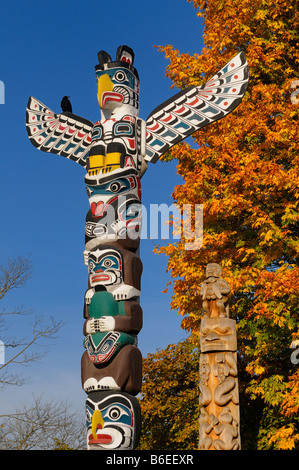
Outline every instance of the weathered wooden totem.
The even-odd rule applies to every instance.
[[[201,286],[201,292],[205,314],[201,322],[200,337],[201,352],[200,357],[200,399],[201,409],[199,435],[199,450],[235,450],[240,449],[239,414],[239,394],[237,372],[237,349],[236,320],[229,318],[228,295],[230,291],[230,287],[225,280],[221,279],[221,267],[215,263],[209,263],[206,269],[206,279]]]
[[[180,92],[154,110],[145,121],[139,118],[139,77],[134,65],[134,53],[130,47],[123,45],[118,48],[115,61],[105,50],[98,53],[98,63],[95,67],[97,83],[97,96],[101,112],[101,119],[94,123],[72,113],[71,107],[57,115],[35,98],[30,97],[27,105],[26,124],[29,140],[40,150],[61,155],[78,163],[85,169],[85,182],[90,208],[86,216],[84,261],[88,269],[88,284],[84,300],[84,351],[82,359],[82,385],[86,395],[87,449],[133,449],[137,445],[141,421],[139,403],[136,396],[141,391],[142,375],[142,357],[137,345],[137,336],[142,326],[142,310],[140,303],[142,263],[139,257],[139,249],[141,230],[141,178],[146,171],[148,162],[154,163],[172,146],[199,129],[228,114],[239,104],[246,90],[248,81],[248,68],[244,54],[240,53],[232,60],[203,87],[192,86]]]

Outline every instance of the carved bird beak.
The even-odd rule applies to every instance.
[[[99,77],[98,82],[98,93],[97,93],[99,105],[103,109],[108,106],[113,107],[119,103],[122,103],[123,99],[123,95],[117,92],[113,92],[114,85],[110,78],[107,74],[104,74]]]
[[[96,435],[97,428],[103,429],[105,423],[102,417],[102,415],[100,411],[99,410],[95,410],[93,414],[92,421],[92,434],[94,439],[97,439],[97,433]]]

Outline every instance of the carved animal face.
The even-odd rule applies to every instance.
[[[99,65],[96,65],[96,76],[98,84],[98,92],[97,94],[99,105],[102,109],[108,109],[112,110],[123,105],[128,105],[137,111],[139,107],[139,79],[137,71],[133,66],[134,56],[134,52],[127,46],[120,46],[117,51],[116,57],[116,61],[112,61],[111,57],[105,51],[101,51],[98,53]]]
[[[86,188],[92,213],[94,217],[99,217],[103,216],[105,206],[106,206],[109,200],[113,200],[117,196],[122,196],[128,194],[134,195],[136,197],[141,198],[141,190],[140,179],[133,170],[128,170],[119,175],[111,175],[104,177],[88,176],[90,175],[85,176],[85,180]]]
[[[133,449],[139,436],[139,429],[137,429],[140,411],[138,401],[135,397],[132,397],[125,393],[99,392],[94,392],[86,399],[86,415],[87,437],[87,444],[89,449],[104,449],[108,450],[113,449]]]
[[[86,241],[96,238],[101,242],[105,242],[114,241],[120,239],[127,239],[136,240],[140,238],[142,221],[142,206],[139,199],[135,196],[130,194],[124,196],[107,198],[97,202],[93,201],[91,205],[91,210],[87,213],[85,229]]]

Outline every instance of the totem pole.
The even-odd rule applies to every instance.
[[[124,45],[118,48],[115,61],[105,50],[98,53],[98,63],[95,67],[98,101],[101,111],[101,119],[95,124],[73,113],[70,108],[57,115],[35,98],[30,97],[27,105],[26,126],[30,142],[40,150],[61,155],[78,163],[85,169],[85,182],[90,208],[86,216],[84,261],[88,269],[88,284],[84,300],[84,351],[82,359],[82,385],[87,395],[86,403],[87,449],[133,449],[137,446],[141,422],[139,402],[136,396],[141,391],[142,375],[142,357],[137,345],[137,336],[142,326],[142,310],[140,303],[142,263],[139,257],[139,249],[141,229],[141,178],[146,171],[148,162],[154,163],[172,146],[201,128],[228,114],[239,104],[246,90],[248,81],[248,68],[244,54],[240,53],[232,60],[203,87],[192,86],[180,92],[154,110],[145,121],[139,118],[139,77],[134,65],[134,54],[132,49]]]
[[[203,301],[204,316],[201,322],[200,337],[201,352],[200,359],[200,399],[201,409],[199,435],[199,450],[235,450],[240,449],[239,414],[239,397],[237,373],[237,356],[236,321],[229,318],[228,295],[230,291],[230,287],[225,280],[221,279],[221,267],[215,263],[209,263],[206,268],[206,279],[201,286],[201,294]]]

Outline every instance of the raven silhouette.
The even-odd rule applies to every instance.
[[[71,103],[69,99],[71,97],[67,96],[62,97],[61,106],[63,112],[71,112],[72,114],[72,107]]]

